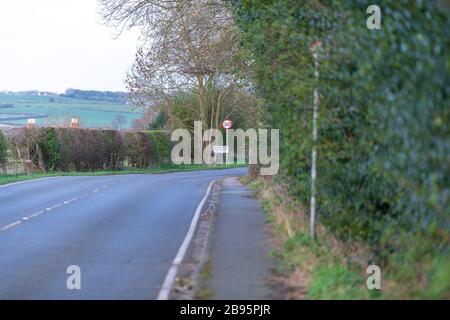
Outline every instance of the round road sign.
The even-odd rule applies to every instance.
[[[228,119],[225,119],[222,124],[222,127],[225,129],[231,129],[233,124],[232,120]]]

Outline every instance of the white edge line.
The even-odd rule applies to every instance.
[[[206,192],[204,196],[198,205],[188,231],[183,242],[180,247],[177,254],[174,259],[171,266],[168,271],[165,278],[160,291],[158,295],[157,300],[168,300],[174,282],[176,277],[179,265],[183,260],[190,243],[194,234],[201,211],[202,208],[209,194],[213,184],[217,180],[213,180],[209,185]]]
[[[26,183],[34,182],[37,181],[50,179],[54,178],[58,178],[56,177],[45,177],[43,178],[31,179],[17,182],[5,184],[4,185],[0,185],[0,188],[4,188],[10,186]]]

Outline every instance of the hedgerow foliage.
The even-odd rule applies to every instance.
[[[7,158],[8,142],[5,136],[1,130],[0,131],[0,169],[6,164]]]
[[[170,160],[170,137],[162,131],[132,132],[122,132],[111,130],[80,129],[44,127],[42,128],[24,128],[9,130],[8,137],[12,150],[18,160],[23,163],[26,172],[71,171],[115,170],[124,166],[136,168],[146,168],[166,163]]]
[[[44,163],[45,169],[47,171],[54,169],[59,159],[59,144],[57,139],[56,130],[51,127],[43,128],[42,131],[41,136],[38,142],[38,145],[40,149],[43,163]]]
[[[128,132],[124,134],[125,156],[128,160],[129,164],[133,167],[138,168],[144,168],[150,166],[150,156],[151,152],[150,147],[150,142],[145,133],[141,132]]]
[[[311,0],[261,1],[231,0],[236,9],[236,16],[243,33],[243,45],[249,49],[257,91],[265,99],[272,116],[273,126],[281,130],[281,163],[282,173],[292,193],[306,204],[309,199],[313,87],[320,89],[318,160],[319,218],[325,226],[343,239],[364,241],[371,246],[375,257],[395,257],[389,253],[407,249],[413,254],[401,256],[405,265],[429,259],[428,265],[432,270],[433,260],[443,258],[448,268],[450,175],[450,125],[449,90],[450,61],[448,57],[450,33],[449,8],[442,3],[431,1],[408,1],[388,0],[379,3],[382,13],[381,31],[366,29],[366,9],[372,3],[368,1],[317,1]],[[318,54],[320,78],[317,82],[314,76],[314,62],[309,47],[316,39],[323,42]]]
[[[172,144],[170,140],[165,132],[161,130],[150,130],[145,132],[150,143],[150,146],[153,151],[152,161],[153,159],[154,163],[152,164],[161,164],[170,162],[171,156]]]

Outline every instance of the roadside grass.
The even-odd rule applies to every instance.
[[[450,255],[436,253],[431,240],[419,233],[400,237],[404,243],[401,251],[387,251],[381,260],[375,256],[367,245],[354,241],[342,242],[318,223],[316,230],[317,239],[310,239],[308,227],[309,223],[307,214],[300,200],[296,199],[287,193],[283,184],[271,179],[260,178],[249,183],[260,201],[268,223],[272,226],[274,238],[274,246],[270,254],[278,257],[282,264],[276,268],[281,271],[282,291],[288,293],[285,299],[450,299]],[[370,275],[366,273],[367,265],[378,264],[381,269],[381,290],[369,290],[365,284]],[[448,242],[441,245],[448,246]]]
[[[301,205],[290,197],[278,185],[263,179],[259,179],[249,183],[261,203],[266,218],[266,222],[272,226],[274,239],[270,254],[277,257],[280,265],[275,268],[280,274],[283,280],[279,284],[281,292],[286,292],[284,299],[366,299],[381,298],[381,293],[376,290],[368,290],[366,286],[367,273],[363,264],[351,262],[352,255],[348,256],[338,241],[325,234],[325,229],[318,230],[318,240],[311,239],[308,233],[308,226],[306,214]]]
[[[206,283],[210,278],[212,275],[212,265],[210,260],[208,260],[204,265],[202,269],[199,274],[199,284],[197,289],[195,293],[195,299],[202,300],[207,300],[213,298],[214,294],[207,286]]]
[[[193,164],[189,165],[185,164],[181,165],[167,164],[156,166],[156,167],[145,169],[134,169],[128,168],[117,170],[105,170],[86,172],[55,172],[43,173],[21,174],[0,174],[0,185],[16,182],[47,177],[68,176],[100,176],[113,175],[136,174],[158,174],[175,172],[207,170],[219,170],[244,167],[248,165],[242,164],[201,165]]]

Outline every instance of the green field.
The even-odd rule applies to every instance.
[[[0,104],[12,104],[14,108],[0,108],[0,113],[17,114],[23,113],[41,115],[47,115],[47,118],[38,118],[36,121],[38,125],[61,124],[70,121],[70,118],[79,118],[82,127],[110,127],[117,114],[122,114],[126,120],[122,128],[130,128],[132,120],[142,117],[142,110],[133,110],[132,106],[124,104],[117,104],[99,101],[84,100],[62,97],[55,95],[43,96],[8,94],[0,93]],[[27,120],[0,120],[0,123],[15,124],[26,124]]]

